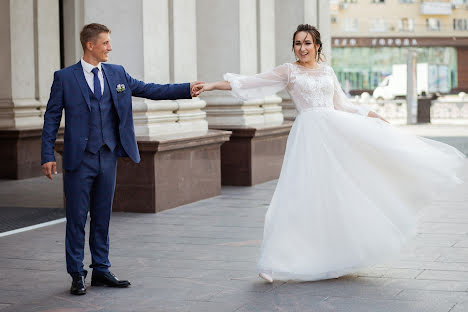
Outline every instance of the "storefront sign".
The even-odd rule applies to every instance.
[[[453,46],[468,47],[468,37],[433,38],[429,37],[416,37],[412,38],[404,37],[371,38],[352,38],[334,37],[332,40],[332,47],[407,47],[430,46]]]

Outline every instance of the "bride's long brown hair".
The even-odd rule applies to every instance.
[[[308,32],[312,37],[313,43],[314,41],[314,46],[319,44],[319,48],[316,51],[316,61],[319,62],[324,62],[326,58],[325,59],[325,55],[322,52],[322,44],[321,37],[320,33],[317,28],[311,25],[307,24],[299,24],[297,28],[293,35],[292,42],[292,48],[294,52],[294,47],[295,37],[297,33],[304,31],[304,32]]]

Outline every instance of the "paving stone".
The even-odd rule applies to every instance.
[[[449,312],[464,312],[468,311],[468,303],[464,302],[466,303],[459,303],[454,306]]]
[[[438,222],[426,222],[421,225],[420,229],[420,233],[426,233],[449,234],[461,234],[465,235],[468,234],[468,223],[464,223],[444,222],[446,223]]]
[[[468,248],[468,238],[460,241],[459,241],[453,245],[453,247],[458,248]]]
[[[235,312],[242,312],[251,311],[260,312],[283,311],[314,311],[318,304],[326,299],[327,297],[308,294],[290,294],[284,295],[280,293],[275,293],[272,292],[264,294],[263,296],[258,296],[252,299],[252,301],[244,305]]]
[[[418,279],[444,280],[461,281],[467,281],[468,279],[468,272],[466,271],[452,271],[432,270],[426,270],[420,274],[417,278]]]
[[[396,296],[396,299],[408,300],[423,301],[437,303],[441,301],[453,303],[454,304],[468,301],[468,292],[464,291],[443,291],[423,290],[405,289]]]
[[[62,174],[55,175],[52,181],[44,176],[27,179],[17,180],[0,180],[0,198],[2,199],[0,202],[0,207],[32,207],[36,208],[40,207],[47,208],[63,208],[63,189]],[[22,196],[18,196],[19,193]]]
[[[413,312],[417,311],[432,312],[448,312],[455,304],[445,302],[439,303],[430,303],[423,301],[388,300],[352,298],[330,297],[315,307],[312,311],[317,312],[325,311],[342,312]]]
[[[392,268],[383,273],[383,277],[398,278],[408,279],[412,279],[415,278],[421,274],[424,270],[418,269],[396,268]]]
[[[446,291],[466,291],[468,288],[468,281],[437,280],[406,279],[401,279],[390,278],[386,279],[379,279],[382,284],[376,287],[382,287],[395,288],[400,290],[405,289],[433,290]]]

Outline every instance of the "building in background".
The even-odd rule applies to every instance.
[[[332,64],[345,90],[373,90],[387,76],[391,74],[393,64],[406,64],[406,57],[409,48],[415,49],[418,54],[417,62],[438,65],[441,70],[446,77],[449,92],[468,91],[468,0],[437,0],[433,1],[417,0],[330,0],[332,47]]]
[[[0,19],[2,44],[0,48],[0,73],[2,80],[0,88],[0,179],[21,179],[41,175],[40,152],[43,118],[55,70],[77,63],[82,55],[79,33],[84,24],[95,22],[110,26],[113,49],[109,62],[123,65],[133,77],[147,82],[174,83],[199,80],[214,81],[222,79],[224,73],[231,72],[249,75],[270,70],[285,62],[293,62],[292,36],[298,24],[307,23],[318,26],[324,37],[324,53],[331,54],[329,2],[325,0],[101,0],[0,0]],[[193,99],[157,101],[135,98],[133,102],[134,125],[142,160],[137,166],[124,159],[119,160],[114,210],[154,212],[219,194],[221,183],[231,185],[251,185],[278,178],[288,133],[292,123],[284,120],[294,116],[294,108],[286,93],[253,101],[241,101],[227,92],[212,92]]]

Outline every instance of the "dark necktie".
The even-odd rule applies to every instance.
[[[98,77],[98,68],[96,67],[92,69],[92,73],[94,74],[94,94],[97,99],[100,100],[101,96],[101,88],[100,81]]]

